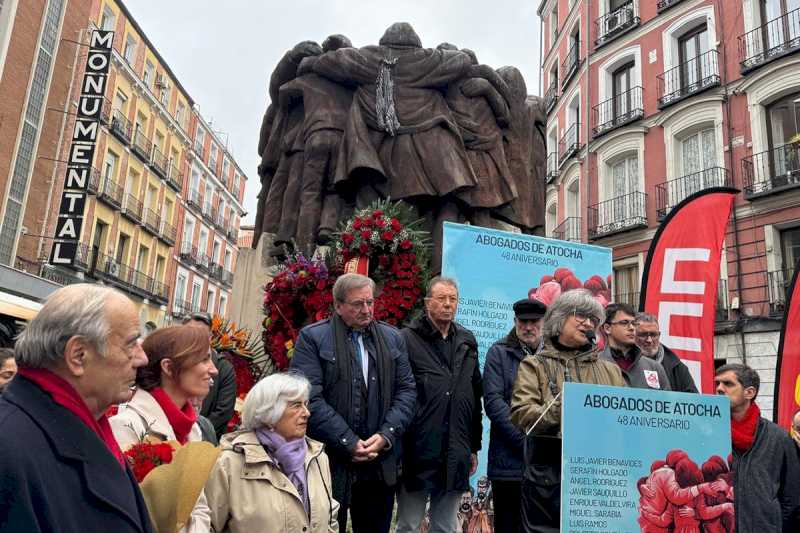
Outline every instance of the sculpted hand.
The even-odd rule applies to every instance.
[[[721,479],[719,479],[711,483],[711,487],[714,492],[727,492],[728,488],[728,485],[725,480]]]
[[[695,512],[692,508],[684,506],[685,507],[681,507],[678,511],[678,515],[681,517],[686,518],[694,518],[695,516]]]

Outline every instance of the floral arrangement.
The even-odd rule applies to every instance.
[[[262,336],[265,348],[277,370],[283,370],[288,367],[299,331],[306,324],[328,318],[333,311],[332,287],[350,260],[369,261],[368,274],[377,284],[374,317],[398,326],[421,304],[424,282],[427,278],[428,252],[427,233],[418,228],[423,221],[414,219],[413,211],[405,204],[383,200],[357,212],[340,226],[331,245],[331,253],[321,258],[309,259],[300,254],[291,256],[279,266],[276,275],[265,287],[263,332]]]
[[[237,387],[237,397],[242,400],[253,386],[268,369],[270,359],[266,356],[263,346],[250,330],[243,328],[237,328],[236,323],[228,321],[218,316],[213,316],[211,327],[212,334],[211,347],[224,357],[230,361],[234,368]],[[237,401],[235,413],[227,428],[233,430],[238,425],[240,418],[242,401]]]
[[[124,456],[128,462],[133,472],[137,482],[141,483],[150,471],[157,467],[171,462],[175,451],[173,445],[167,442],[155,442],[143,441],[132,446],[124,452]]]
[[[611,275],[604,279],[598,275],[593,275],[583,282],[567,267],[561,267],[556,269],[552,275],[543,275],[538,287],[530,289],[528,295],[530,299],[536,299],[549,306],[563,292],[575,289],[584,288],[589,290],[597,301],[605,308],[611,301]]]

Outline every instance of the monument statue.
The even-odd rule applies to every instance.
[[[339,220],[382,197],[409,203],[425,222],[433,242],[432,271],[440,270],[443,221],[465,222],[488,227],[505,227],[509,224],[526,233],[542,233],[544,221],[544,113],[539,99],[528,96],[522,75],[513,66],[495,70],[479,63],[474,52],[444,43],[435,48],[423,48],[419,37],[409,23],[395,23],[387,29],[377,45],[354,48],[346,37],[332,34],[320,46],[310,41],[301,42],[283,56],[270,77],[270,103],[263,118],[259,141],[261,188],[255,222],[254,248],[263,232],[274,235],[270,254],[277,256],[296,250],[307,254],[328,241]]]

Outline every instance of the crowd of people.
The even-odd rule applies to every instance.
[[[136,307],[123,293],[100,285],[71,285],[54,292],[16,340],[13,350],[0,350],[0,531],[38,531],[323,532],[348,531],[371,533],[389,532],[396,517],[396,532],[460,533],[463,496],[478,465],[484,407],[491,424],[487,470],[494,502],[494,532],[558,532],[561,483],[561,394],[566,381],[697,393],[689,368],[661,342],[657,318],[620,303],[602,307],[586,289],[568,290],[549,305],[527,298],[514,303],[511,330],[489,348],[481,373],[476,336],[455,320],[459,299],[458,282],[441,276],[429,280],[424,314],[401,330],[374,319],[375,283],[367,276],[346,273],[335,281],[333,316],[300,330],[289,372],[265,376],[246,396],[239,429],[225,434],[237,393],[231,364],[210,348],[210,319],[199,314],[183,325],[154,329],[142,340]],[[797,446],[787,431],[761,417],[755,401],[760,385],[758,372],[742,364],[727,364],[716,371],[716,390],[730,399],[733,454],[725,460],[713,455],[700,467],[682,451],[673,450],[638,482],[641,531],[788,532],[800,529],[800,466]],[[195,479],[188,503],[148,478],[139,486],[124,453],[141,442],[173,442],[188,448],[205,440],[214,452],[206,466],[176,460],[177,479]],[[596,335],[603,335],[604,348],[597,348]]]

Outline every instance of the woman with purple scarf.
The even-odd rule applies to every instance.
[[[337,514],[339,505],[332,497],[329,464],[322,444],[306,437],[310,384],[301,374],[279,373],[266,377],[254,386],[245,399],[242,416],[243,430],[224,436],[221,445],[221,453],[206,485],[205,492],[211,512],[212,525],[215,532],[248,533],[256,531],[325,533],[338,532]]]

